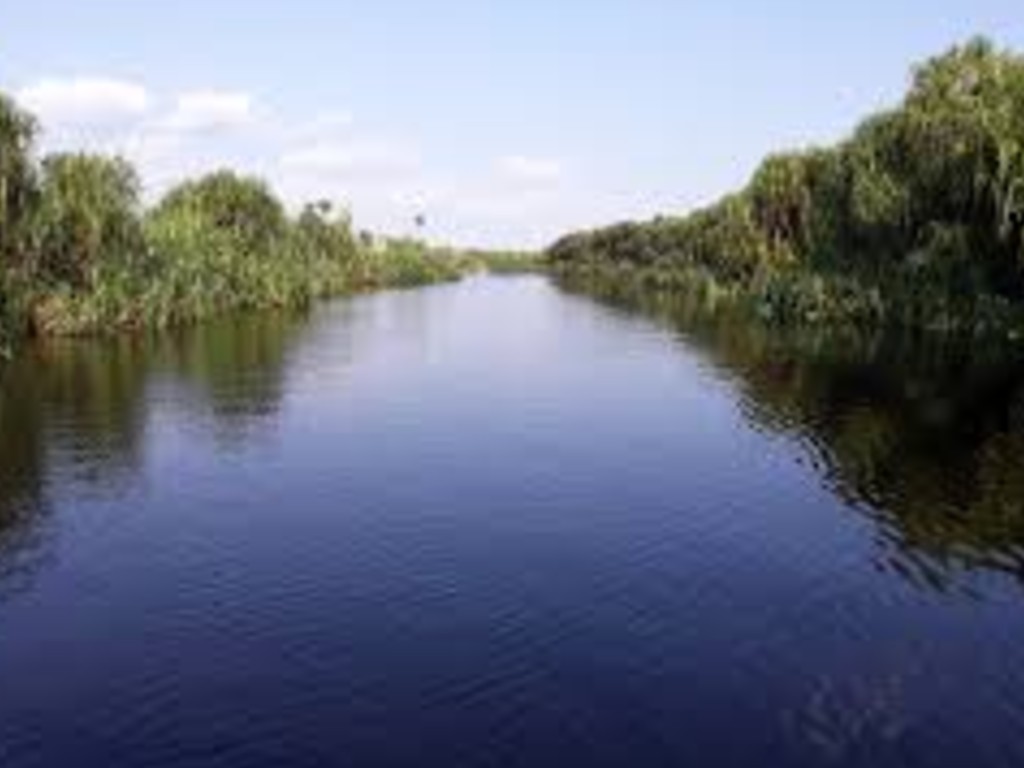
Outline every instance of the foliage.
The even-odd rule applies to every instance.
[[[21,313],[19,288],[22,281],[20,276],[21,260],[29,249],[30,219],[36,193],[35,169],[30,154],[32,142],[37,131],[36,121],[16,106],[10,99],[0,93],[0,358],[7,354],[14,335],[14,328]]]
[[[187,181],[169,191],[150,216],[156,231],[171,238],[180,235],[186,238],[190,232],[203,232],[230,244],[231,247],[252,258],[258,258],[269,255],[282,245],[287,233],[287,219],[283,205],[260,179],[241,177],[227,169],[209,174],[198,180]]]
[[[462,255],[467,264],[473,269],[485,271],[494,274],[508,274],[525,273],[542,271],[546,266],[541,253],[537,252],[517,251],[493,251],[472,249],[465,251]]]
[[[29,226],[37,187],[36,170],[31,157],[31,147],[37,131],[36,121],[5,96],[0,93],[0,264],[7,268],[17,266],[19,259],[27,252],[29,245]]]
[[[6,354],[14,340],[26,333],[52,336],[169,326],[238,310],[305,305],[319,297],[389,285],[411,285],[457,277],[459,261],[420,242],[355,238],[348,213],[325,201],[308,204],[294,219],[264,182],[224,170],[182,183],[168,192],[150,211],[142,211],[138,174],[126,160],[85,154],[58,154],[36,163],[31,153],[36,121],[0,95],[0,354]]]
[[[624,224],[564,237],[547,251],[548,260],[559,270],[592,270],[597,265],[623,265],[659,274],[655,281],[678,283],[695,275],[716,280],[726,290],[769,301],[763,315],[791,316],[782,305],[808,305],[807,320],[830,316],[938,327],[988,327],[995,314],[1002,318],[1024,311],[1024,57],[998,50],[989,42],[978,38],[916,68],[910,91],[899,108],[870,117],[840,146],[771,156],[761,165],[746,188],[715,205],[685,217],[663,218],[640,224]],[[839,298],[849,292],[850,280],[868,297],[849,315]],[[822,301],[803,300],[818,293]],[[865,313],[862,306],[881,304]]]
[[[43,160],[39,201],[34,228],[37,238],[35,276],[46,284],[66,283],[76,288],[87,288],[96,284],[100,269],[131,268],[134,261],[144,259],[146,252],[140,216],[139,181],[133,168],[125,161],[81,154],[51,156]]]

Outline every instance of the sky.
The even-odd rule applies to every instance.
[[[425,214],[428,238],[463,245],[524,248],[542,246],[566,231],[633,218],[685,212],[743,185],[764,154],[839,140],[870,112],[895,104],[906,88],[912,65],[978,33],[1024,53],[1024,13],[1018,0],[862,0],[842,3],[787,0],[445,0],[423,1],[269,0],[10,0],[0,27],[0,88],[37,114],[45,128],[40,151],[85,150],[123,154],[138,165],[149,201],[183,178],[225,166],[266,179],[294,209],[306,200],[331,199],[348,207],[358,227],[395,234],[413,233],[416,214]]]

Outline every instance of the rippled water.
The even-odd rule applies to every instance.
[[[989,350],[921,342],[776,334],[662,302],[576,295],[539,277],[471,279],[460,284],[339,301],[303,317],[267,315],[230,321],[154,339],[36,346],[7,367],[0,390],[0,766],[268,766],[1019,766],[1024,755],[1024,366]]]

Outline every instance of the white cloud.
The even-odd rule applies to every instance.
[[[307,122],[294,127],[289,133],[294,141],[323,141],[345,133],[353,126],[355,121],[353,115],[346,111],[330,111],[317,116]]]
[[[175,109],[161,124],[165,129],[182,132],[210,132],[239,127],[252,123],[254,119],[252,97],[245,92],[209,90],[199,90],[180,94],[177,98]]]
[[[99,78],[36,81],[17,93],[20,101],[38,114],[48,128],[44,148],[122,153],[139,167],[149,202],[182,178],[224,166],[267,177],[292,209],[302,202],[327,197],[353,210],[357,227],[404,234],[414,230],[414,215],[425,212],[429,222],[427,234],[440,240],[486,243],[542,243],[574,225],[593,209],[592,191],[584,202],[576,173],[570,180],[560,160],[527,154],[494,155],[475,168],[435,174],[410,136],[366,135],[348,112],[329,110],[298,120],[275,116],[245,91],[206,89],[151,95],[139,84]]]
[[[547,183],[557,181],[562,177],[563,169],[560,163],[551,159],[530,157],[519,155],[510,155],[499,159],[497,163],[498,171],[504,178],[514,181],[536,183],[540,182]]]
[[[307,148],[287,152],[281,157],[280,165],[287,172],[327,179],[334,179],[356,175],[384,175],[391,176],[415,170],[419,165],[419,154],[410,147],[383,141],[363,141],[323,143]]]
[[[430,183],[424,180],[414,184],[393,188],[388,195],[389,201],[399,209],[420,211],[450,205],[455,199],[457,192],[451,185],[443,183]]]
[[[496,187],[491,184],[463,194],[457,199],[455,207],[460,214],[473,218],[488,220],[526,220],[539,215],[548,215],[553,203],[557,202],[557,196],[545,190],[516,191],[508,188]]]
[[[76,77],[67,79],[44,78],[17,91],[15,99],[45,122],[62,123],[100,123],[138,117],[147,111],[149,104],[149,95],[143,86],[127,81],[96,77]]]
[[[173,133],[142,130],[126,135],[110,142],[107,148],[109,152],[122,155],[133,162],[144,168],[173,157],[181,146],[181,138]]]

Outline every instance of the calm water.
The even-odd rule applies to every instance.
[[[806,334],[788,338],[667,305],[639,307],[627,297],[586,298],[536,277],[491,279],[332,303],[303,318],[264,315],[155,339],[34,347],[7,368],[0,389],[0,758],[1,766],[569,766],[1020,766],[1024,762],[1024,367],[983,349]]]

